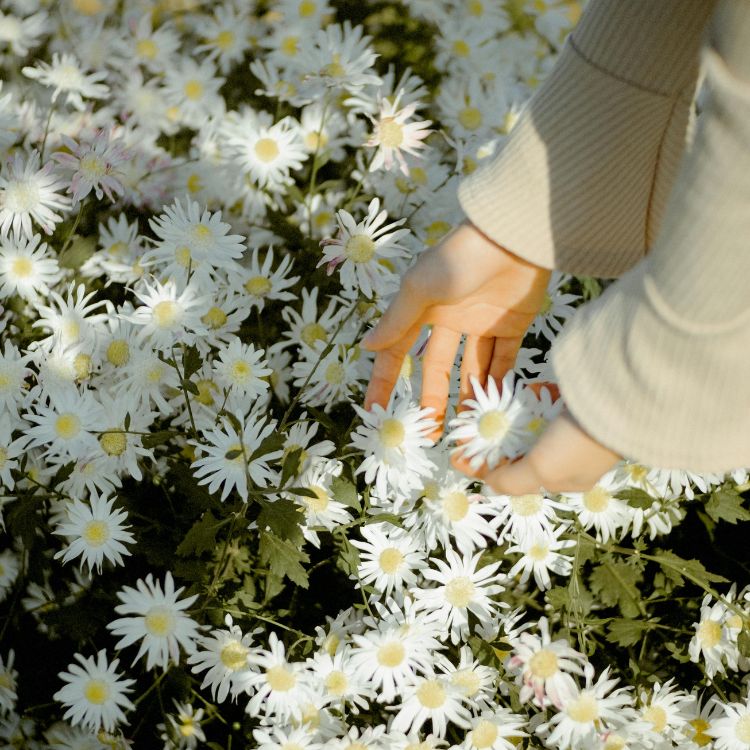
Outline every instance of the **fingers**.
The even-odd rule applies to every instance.
[[[468,399],[473,398],[474,394],[470,379],[473,375],[484,387],[491,362],[494,344],[494,339],[489,337],[469,335],[466,340],[461,364],[460,379],[459,404]]]
[[[376,351],[395,346],[418,321],[424,312],[427,303],[413,287],[409,281],[409,273],[402,280],[401,288],[391,302],[378,323],[360,342],[362,347],[369,350]]]
[[[502,380],[508,371],[512,369],[515,363],[518,352],[521,342],[521,337],[510,337],[506,338],[495,338],[492,356],[489,368],[489,374],[495,379],[499,389]]]
[[[438,427],[428,436],[435,441],[440,437],[448,400],[451,375],[462,333],[445,328],[436,326],[432,330],[423,359],[422,368],[423,369],[421,407],[426,408],[430,407],[435,410],[431,416],[438,423]]]
[[[491,489],[500,494],[519,495],[539,492],[543,490],[550,492],[582,492],[590,490],[604,474],[620,461],[622,457],[587,434],[566,410],[565,411],[553,420],[530,451],[519,460],[499,467],[487,473],[483,480]]]
[[[406,331],[406,335],[390,347],[377,353],[365,397],[364,407],[367,411],[376,403],[385,407],[389,400],[391,392],[399,376],[405,355],[417,339],[421,326],[417,324]]]

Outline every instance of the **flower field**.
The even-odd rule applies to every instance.
[[[551,68],[583,8],[574,0],[44,0],[0,0],[0,659],[0,748],[191,748],[283,750],[513,750],[524,748],[559,750],[750,750],[750,571],[747,552],[750,477],[743,466],[723,476],[621,463],[588,492],[503,496],[452,468],[457,443],[474,466],[521,455],[562,407],[546,354],[575,307],[599,295],[608,281],[552,273],[544,308],[528,330],[513,371],[480,388],[434,444],[431,412],[418,406],[426,329],[405,360],[390,404],[362,408],[374,356],[359,343],[383,313],[413,261],[463,220],[456,185],[501,146],[526,102]]]

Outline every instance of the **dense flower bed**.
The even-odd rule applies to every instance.
[[[406,267],[461,220],[455,186],[501,143],[526,100],[552,65],[581,8],[568,0],[407,0],[391,2],[136,0],[3,0],[0,4],[0,150],[0,520],[0,747],[58,748],[197,747],[295,750],[578,749],[750,748],[748,595],[746,470],[712,476],[621,463],[586,494],[498,496],[451,468],[450,453],[457,438],[476,462],[520,454],[563,404],[552,398],[545,352],[577,305],[602,291],[598,280],[553,274],[546,302],[500,391],[492,381],[435,446],[426,437],[432,422],[418,404],[423,336],[405,360],[392,403],[366,412],[360,406],[373,359],[358,343],[387,305]]]

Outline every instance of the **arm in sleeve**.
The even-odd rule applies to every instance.
[[[684,148],[698,73],[701,40],[715,2],[710,0],[591,0],[549,76],[526,104],[521,115],[497,154],[460,182],[458,198],[466,217],[496,243],[536,265],[573,274],[615,278],[635,264],[651,247]]]
[[[744,0],[720,0],[711,27],[712,43],[703,51],[707,92],[705,108],[698,120],[695,140],[682,162],[652,252],[605,290],[601,297],[582,306],[567,323],[551,350],[551,359],[564,401],[583,429],[602,444],[627,457],[650,466],[721,472],[750,465],[750,2]]]

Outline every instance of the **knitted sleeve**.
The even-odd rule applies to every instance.
[[[710,0],[591,0],[573,33],[567,39],[556,66],[528,102],[500,151],[460,183],[458,195],[464,213],[475,225],[504,248],[537,265],[574,274],[616,278],[633,265],[651,248],[684,148],[699,66],[699,51],[706,23],[715,4]]]
[[[627,457],[652,466],[719,472],[750,465],[750,104],[750,4],[745,0],[720,0],[710,26],[712,42],[703,50],[707,95],[691,147],[681,163],[651,252],[606,289],[601,297],[581,307],[567,323],[550,352],[564,402],[583,429],[606,446]]]

